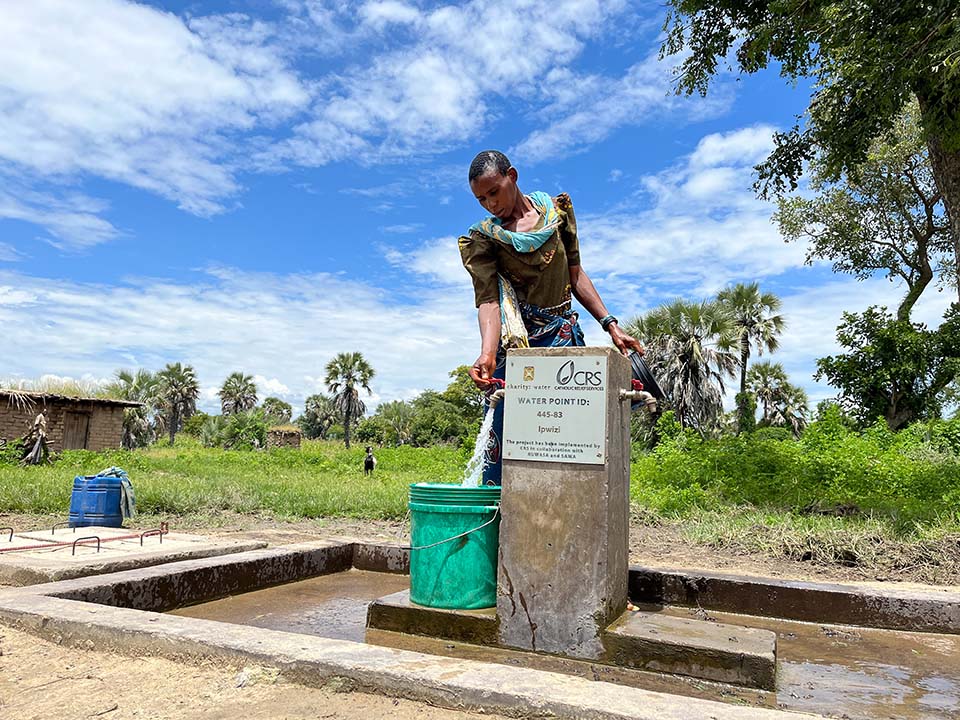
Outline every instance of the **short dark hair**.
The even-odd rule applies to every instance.
[[[468,182],[472,182],[476,179],[494,171],[505,176],[512,165],[506,155],[499,151],[495,150],[486,150],[477,154],[470,165]]]

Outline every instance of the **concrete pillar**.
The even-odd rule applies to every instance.
[[[617,397],[620,389],[629,389],[631,376],[629,361],[612,348],[546,348],[510,350],[507,361],[507,387],[505,412],[502,511],[498,575],[499,643],[511,647],[592,659],[602,656],[601,632],[624,611],[627,603],[630,427],[630,405]],[[551,459],[516,459],[520,456],[541,455],[530,448],[542,445],[556,449],[561,438],[597,436],[596,450],[574,462],[556,461],[556,451]],[[541,402],[533,388],[545,398],[543,408],[561,408],[562,418],[540,421],[529,405]],[[588,387],[576,388],[576,380],[595,382],[602,380],[603,391]],[[596,403],[591,415],[578,414],[578,402]],[[520,404],[522,396],[534,398]]]

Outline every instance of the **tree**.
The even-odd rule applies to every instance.
[[[281,425],[289,423],[292,417],[292,405],[276,397],[268,397],[261,403],[261,409],[268,423],[275,425]]]
[[[754,395],[761,405],[762,411],[761,422],[769,423],[772,415],[772,410],[777,401],[781,388],[788,382],[786,374],[781,364],[768,361],[757,362],[750,370],[747,380],[750,393]]]
[[[320,393],[306,397],[304,411],[298,419],[298,423],[305,437],[309,439],[325,439],[338,414],[333,399]]]
[[[254,408],[257,402],[257,389],[252,376],[239,372],[233,372],[227,377],[218,393],[221,400],[222,415],[229,415],[250,410]]]
[[[750,369],[747,376],[747,386],[749,391],[761,404],[762,409],[761,426],[774,426],[789,427],[797,436],[807,423],[808,403],[806,394],[802,389],[791,384],[782,365],[768,361],[762,361],[754,364]]]
[[[484,397],[483,392],[476,387],[469,375],[469,367],[465,365],[460,365],[448,374],[453,379],[441,395],[443,399],[460,408],[470,420],[480,419],[483,413]]]
[[[891,430],[901,429],[914,420],[939,417],[945,390],[960,372],[960,305],[955,303],[947,312],[940,327],[932,331],[922,325],[896,319],[884,308],[871,307],[861,314],[845,313],[837,332],[838,342],[849,352],[817,360],[817,379],[824,378],[833,386],[839,389],[841,406],[855,416],[863,426],[882,416]]]
[[[747,284],[739,283],[723,290],[718,294],[717,299],[723,308],[730,316],[740,355],[740,379],[739,394],[746,393],[746,378],[748,361],[751,354],[752,347],[756,347],[758,355],[762,355],[765,349],[771,353],[776,351],[779,346],[778,336],[783,330],[785,322],[782,316],[776,313],[781,307],[781,300],[773,293],[761,293],[757,282]],[[738,422],[743,425],[744,419],[738,404]]]
[[[664,26],[668,31],[660,57],[688,51],[679,68],[678,92],[706,94],[711,77],[728,57],[735,58],[741,72],[753,73],[777,61],[781,75],[788,79],[812,78],[815,84],[803,128],[799,122],[788,132],[775,135],[773,152],[759,167],[758,188],[762,194],[781,192],[789,185],[792,189],[815,148],[820,155],[824,176],[833,182],[865,161],[870,145],[892,127],[905,106],[917,97],[921,127],[928,149],[934,177],[950,221],[955,258],[960,258],[960,23],[960,5],[954,0],[900,0],[896,2],[850,2],[835,0],[669,0],[672,8]]]
[[[184,421],[189,418],[196,409],[196,401],[199,396],[199,387],[193,367],[179,363],[168,363],[162,370],[157,373],[158,383],[158,395],[166,415],[166,429],[169,434],[170,444],[173,445],[176,433],[180,430]]]
[[[909,322],[912,308],[938,272],[949,267],[950,282],[955,282],[956,272],[952,259],[953,251],[949,226],[943,216],[941,196],[935,184],[926,146],[923,142],[918,122],[916,103],[911,103],[896,121],[893,128],[874,141],[861,165],[843,173],[837,183],[831,182],[824,154],[817,151],[810,164],[811,186],[817,193],[816,197],[781,197],[775,218],[786,240],[808,239],[807,264],[819,259],[833,261],[833,271],[852,274],[860,280],[882,271],[905,282],[907,291],[897,310],[897,319]]]
[[[716,302],[689,303],[682,300],[676,300],[629,322],[627,332],[644,340],[648,365],[664,391],[682,427],[694,427],[704,434],[714,426],[721,411],[725,377],[733,377],[737,363],[736,357],[731,351],[736,345],[731,319]]]
[[[106,389],[108,395],[119,399],[142,403],[140,407],[129,407],[124,409],[122,428],[122,447],[129,449],[147,446],[155,439],[157,430],[154,417],[158,407],[162,406],[162,400],[159,396],[159,376],[142,368],[134,372],[127,370],[116,370],[114,380]]]
[[[377,414],[382,420],[388,431],[386,440],[400,446],[409,443],[411,439],[415,415],[415,411],[410,404],[400,400],[380,404],[377,410]]]
[[[327,365],[325,381],[329,391],[333,394],[335,407],[343,418],[345,447],[350,448],[350,433],[352,424],[364,414],[366,408],[359,395],[360,388],[370,393],[369,383],[375,372],[359,352],[338,353]]]

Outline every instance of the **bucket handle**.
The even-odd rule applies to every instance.
[[[459,538],[464,537],[485,527],[493,523],[498,518],[500,510],[500,505],[492,506],[495,511],[492,518],[480,526],[440,541],[426,545],[420,546],[410,546],[408,549],[412,551],[426,549],[441,545]]]

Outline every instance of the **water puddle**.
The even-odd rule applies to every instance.
[[[352,570],[243,594],[174,611],[178,615],[401,648],[433,654],[545,670],[687,696],[800,711],[860,720],[953,720],[960,716],[960,636],[902,632],[815,624],[673,607],[642,607],[672,615],[766,629],[778,633],[778,685],[776,693],[744,689],[699,680],[613,667],[589,662],[365,629],[367,604],[374,599],[408,588],[408,576]]]
[[[183,616],[358,642],[364,642],[367,605],[374,599],[409,588],[408,576],[352,570],[250,592],[175,610],[171,614]]]

